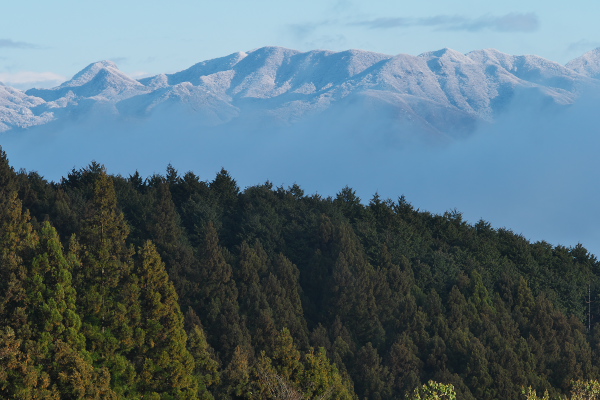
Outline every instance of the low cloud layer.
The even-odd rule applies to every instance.
[[[348,25],[361,26],[371,29],[385,29],[398,28],[421,27],[431,27],[439,30],[458,31],[477,32],[485,30],[490,30],[500,32],[532,32],[538,30],[540,24],[536,13],[517,13],[513,12],[501,16],[485,15],[477,18],[473,18],[457,15],[439,15],[431,17],[419,18],[387,17],[353,22]]]
[[[51,72],[18,71],[13,73],[0,73],[0,82],[18,89],[28,89],[33,87],[44,88],[54,87],[67,80],[67,78],[61,75]]]
[[[427,134],[397,123],[397,114],[365,112],[364,105],[341,107],[311,121],[289,127],[266,130],[261,122],[211,127],[202,126],[193,114],[172,113],[169,119],[158,117],[142,120],[117,121],[104,116],[66,126],[49,126],[1,135],[0,140],[14,167],[37,171],[55,181],[72,169],[84,167],[94,160],[106,165],[109,171],[127,176],[137,170],[144,176],[164,172],[169,162],[182,173],[192,170],[205,180],[212,180],[221,167],[228,169],[242,187],[269,181],[287,187],[297,182],[308,194],[334,195],[347,185],[354,188],[366,204],[377,191],[383,198],[397,199],[402,194],[417,208],[435,213],[458,209],[471,224],[483,219],[498,227],[505,227],[530,239],[571,246],[581,243],[593,253],[600,255],[600,208],[596,205],[600,194],[600,159],[597,155],[600,139],[598,135],[600,98],[591,95],[582,97],[574,106],[549,110],[546,103],[525,96],[515,99],[511,107],[494,124],[479,127],[467,137],[440,142],[412,139]]]

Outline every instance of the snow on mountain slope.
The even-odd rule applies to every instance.
[[[300,53],[294,50],[277,47],[265,47],[250,52],[232,68],[235,72],[228,93],[234,97],[270,98],[278,96],[290,89],[288,85],[280,85],[277,79],[277,74],[284,65],[290,62],[291,56]]]
[[[286,49],[270,47],[256,50],[252,52],[234,68],[236,75],[229,92],[235,97],[272,97],[290,93],[311,94],[341,85],[358,74],[380,61],[391,57],[381,54],[358,50],[350,50],[342,52],[314,51],[303,53]]]
[[[404,124],[416,124],[443,134],[472,125],[474,121],[493,121],[516,97],[524,94],[540,104],[566,105],[575,102],[582,86],[598,87],[600,70],[600,49],[586,54],[564,66],[536,56],[512,56],[493,49],[477,50],[466,55],[450,49],[441,49],[416,56],[401,54],[394,56],[360,50],[337,52],[322,50],[304,52],[278,47],[264,47],[250,51],[234,53],[227,56],[198,63],[185,70],[171,74],[162,74],[137,81],[127,76],[112,61],[102,61],[91,64],[62,85],[51,89],[31,89],[24,93],[3,87],[0,108],[2,130],[39,124],[54,120],[67,120],[101,112],[128,118],[144,119],[155,113],[194,116],[203,125],[225,124],[237,120],[254,120],[262,123],[291,124],[320,114],[337,104],[380,104],[388,115]],[[369,118],[370,113],[356,109],[361,118]]]
[[[4,85],[0,82],[0,132],[7,131],[14,128],[26,128],[32,126],[43,124],[52,120],[54,116],[50,113],[37,113],[34,111],[36,107],[44,103],[43,99],[36,97],[27,95],[21,91]]]
[[[239,114],[239,110],[231,105],[228,101],[202,87],[195,86],[189,82],[183,82],[172,86],[162,87],[149,94],[135,96],[117,103],[117,109],[123,116],[145,117],[152,113],[161,112],[166,119],[172,113],[179,117],[181,111],[201,122],[202,125],[216,125],[230,121]]]
[[[174,85],[185,82],[189,82],[196,86],[203,84],[203,78],[219,73],[219,72],[231,70],[234,66],[247,56],[247,53],[237,52],[224,57],[205,61],[198,63],[187,69],[173,74],[166,75],[168,85]],[[147,78],[140,81],[145,84],[152,78]]]
[[[556,99],[565,103],[569,103],[574,99],[570,94],[577,91],[580,84],[586,80],[582,79],[582,75],[565,66],[534,55],[515,56],[506,54],[493,49],[486,49],[471,52],[467,56],[479,63],[488,66],[497,66],[502,67],[505,71],[519,79],[526,82],[548,88],[550,90],[554,91]]]
[[[55,88],[49,89],[31,89],[26,92],[27,94],[39,97],[49,102],[57,100],[69,96],[74,97],[70,93],[79,98],[93,98],[98,101],[110,101],[112,102],[151,91],[141,83],[131,78],[119,70],[115,63],[111,61],[100,61],[89,65],[70,80]]]
[[[261,115],[270,115],[282,120],[295,121],[306,113],[322,110],[329,106],[331,93],[322,97],[318,92],[343,84],[346,80],[376,63],[391,57],[381,54],[357,50],[351,50],[339,53],[319,50],[305,53],[278,47],[265,47],[245,53],[235,53],[225,57],[199,63],[186,70],[173,74],[148,78],[140,81],[147,86],[164,87],[165,82],[171,85],[189,82],[214,94],[218,98],[229,101],[233,107],[247,109],[244,116],[252,112]],[[154,106],[165,97],[151,101]],[[258,106],[257,99],[263,100],[264,107]],[[197,104],[201,110],[205,104]]]
[[[566,64],[566,68],[567,67],[580,74],[593,78],[600,79],[600,48],[596,48],[575,59]]]

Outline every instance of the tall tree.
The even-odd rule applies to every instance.
[[[133,249],[125,243],[130,230],[118,205],[113,182],[105,172],[101,171],[96,177],[94,184],[94,194],[87,205],[80,238],[80,246],[75,242],[74,247],[80,256],[81,263],[75,267],[74,272],[76,290],[82,294],[78,312],[83,316],[83,329],[88,339],[88,348],[98,361],[98,365],[109,367],[111,374],[113,387],[123,391],[119,395],[125,396],[134,389],[135,369],[131,361],[123,356],[142,340],[140,333],[136,328],[140,323],[139,285],[133,270]]]
[[[233,277],[232,267],[226,260],[223,254],[224,250],[219,244],[219,238],[214,224],[210,223],[206,227],[202,243],[198,250],[198,261],[197,270],[194,275],[195,288],[193,289],[192,302],[193,308],[205,324],[210,343],[215,347],[221,349],[224,355],[224,362],[228,362],[234,354],[236,347],[241,346],[244,350],[238,352],[240,356],[248,351],[250,344],[249,336],[244,323],[240,316],[238,300],[238,290]]]
[[[31,274],[27,287],[30,301],[29,314],[34,333],[30,341],[29,347],[35,348],[35,356],[40,364],[44,365],[51,381],[58,389],[63,399],[115,399],[116,395],[109,387],[110,377],[107,370],[94,368],[90,354],[86,350],[86,339],[80,330],[81,320],[76,307],[77,295],[72,285],[71,271],[74,263],[73,255],[65,256],[56,230],[47,221],[43,226],[40,237],[40,244],[31,267]]]
[[[198,399],[198,382],[194,379],[193,374],[195,367],[193,358],[187,348],[187,335],[184,328],[183,316],[179,307],[177,295],[155,246],[151,242],[147,242],[140,250],[136,265],[136,272],[139,278],[142,318],[140,326],[144,333],[144,341],[140,348],[135,350],[136,354],[135,358],[139,375],[138,386],[140,392],[144,395],[152,395],[159,394],[164,398],[169,396],[175,399]]]

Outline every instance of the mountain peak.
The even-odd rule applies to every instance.
[[[143,84],[133,79],[118,69],[117,65],[113,61],[104,60],[90,64],[78,73],[70,80],[57,87],[50,89],[30,89],[25,93],[40,97],[47,101],[54,101],[66,96],[69,92],[73,92],[77,97],[82,97],[87,98],[97,96],[103,96],[113,101],[120,99],[122,94],[126,93],[133,94],[139,92],[144,92],[148,90]]]
[[[290,49],[285,47],[275,46],[263,46],[265,47],[256,48],[252,50],[247,52],[249,54],[255,54],[253,53],[262,54],[270,54],[268,55],[283,53],[299,53],[299,51],[297,50]]]
[[[443,58],[461,59],[466,58],[464,54],[452,49],[448,48],[444,48],[434,51],[426,52],[419,55],[418,57],[429,58]]]
[[[75,75],[70,81],[64,83],[59,87],[67,87],[80,86],[90,81],[96,77],[101,71],[109,71],[116,74],[124,75],[118,68],[114,62],[107,60],[103,60],[90,64],[82,70]]]
[[[566,67],[571,69],[583,75],[593,78],[600,78],[600,47],[592,50],[573,60],[566,64]]]
[[[268,46],[255,49],[247,52],[247,57],[241,60],[240,64],[264,65],[264,63],[270,64],[273,63],[277,64],[286,58],[302,53],[300,51],[282,47],[272,46]]]
[[[470,52],[466,54],[467,57],[474,58],[498,58],[513,57],[513,56],[498,50],[494,48],[487,48],[485,49],[475,50]]]

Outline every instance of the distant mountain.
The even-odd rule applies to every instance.
[[[569,62],[566,66],[571,69],[583,75],[596,79],[600,78],[600,47],[593,50],[584,54],[584,55]]]
[[[265,125],[289,125],[331,113],[360,121],[366,116],[390,119],[393,129],[408,126],[438,136],[452,136],[481,121],[492,122],[514,100],[524,96],[547,106],[571,105],[579,95],[581,88],[600,85],[600,48],[588,53],[564,66],[537,56],[513,56],[491,49],[474,51],[465,55],[448,48],[415,56],[401,54],[394,56],[359,50],[338,52],[319,50],[304,52],[278,47],[265,47],[202,62],[180,72],[135,80],[124,74],[112,61],[102,61],[91,64],[62,85],[51,89],[33,89],[23,92],[0,85],[0,131],[32,127],[54,121],[67,122],[72,118],[82,118],[93,112],[106,113],[114,118],[143,119],[153,115],[191,115],[199,125],[215,125],[259,121]]]
[[[43,99],[27,95],[21,91],[4,85],[0,82],[0,132],[7,131],[16,128],[24,128],[36,125],[40,125],[50,121],[54,118],[53,113],[45,113],[39,114],[33,111],[39,106],[44,103]]]
[[[48,102],[51,102],[66,98],[93,98],[99,101],[105,101],[114,102],[150,91],[151,90],[139,82],[129,77],[118,69],[117,65],[111,61],[100,61],[89,65],[77,74],[70,80],[55,88],[49,89],[31,89],[27,91],[28,95],[39,97]]]

